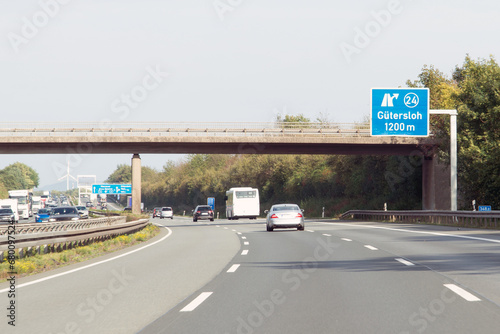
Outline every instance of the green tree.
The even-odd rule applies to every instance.
[[[6,167],[0,171],[0,180],[3,184],[5,188],[9,190],[26,189],[33,189],[39,185],[39,176],[37,172],[32,168],[20,162],[17,162]]]
[[[500,132],[499,128],[500,120],[500,68],[494,58],[478,60],[474,60],[467,56],[463,65],[456,68],[453,77],[457,81],[459,89],[457,97],[460,102],[459,108],[458,129],[459,135],[458,139],[459,151],[458,159],[460,183],[465,199],[469,201],[475,199],[480,203],[493,205],[496,209],[500,207]]]
[[[462,207],[470,207],[468,203],[474,199],[480,203],[490,204],[497,208],[500,206],[500,132],[497,127],[500,122],[500,68],[494,58],[474,60],[467,55],[463,64],[456,67],[450,79],[432,66],[424,66],[418,80],[412,82],[408,81],[407,85],[411,87],[429,87],[431,98],[431,109],[458,109],[458,172],[459,188],[463,200]],[[440,154],[448,162],[449,142],[449,117],[432,115],[431,120],[432,130],[441,141]]]

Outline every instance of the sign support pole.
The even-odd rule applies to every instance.
[[[451,194],[451,211],[457,211],[457,191],[458,187],[457,180],[457,117],[458,113],[457,110],[430,110],[429,113],[432,114],[441,114],[450,115],[450,164],[451,174],[450,178]]]

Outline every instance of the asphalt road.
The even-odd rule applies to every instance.
[[[292,229],[266,232],[264,221],[201,221],[194,223],[186,218],[177,217],[173,220],[153,219],[159,225],[167,225],[161,235],[147,243],[94,260],[16,281],[16,327],[9,326],[5,317],[0,323],[1,333],[222,333],[497,333],[500,326],[500,231],[464,230],[442,227],[395,224],[337,222],[307,222],[305,232]],[[0,287],[0,307],[6,314],[8,284],[2,283]]]

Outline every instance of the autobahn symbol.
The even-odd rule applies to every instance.
[[[371,92],[371,136],[429,136],[429,90],[426,88],[373,88]]]

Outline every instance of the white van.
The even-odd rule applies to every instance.
[[[249,187],[236,187],[228,190],[226,193],[225,202],[226,200],[226,216],[228,220],[235,220],[241,218],[245,218],[256,219],[260,214],[260,204],[259,193],[258,189]]]

